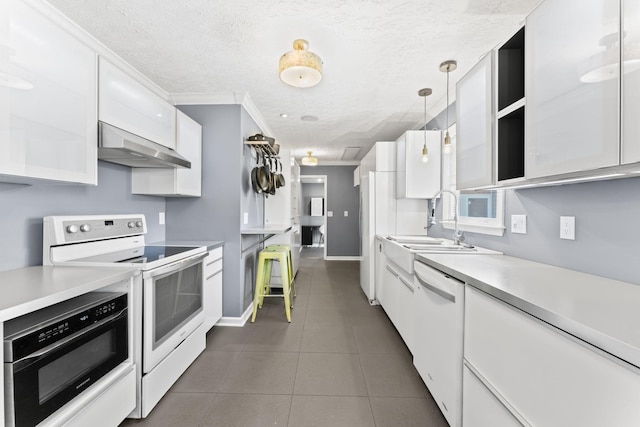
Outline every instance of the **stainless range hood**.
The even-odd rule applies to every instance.
[[[176,152],[176,151],[103,122],[99,122],[98,159],[131,167],[150,168],[174,168],[178,167],[191,168],[191,162]]]

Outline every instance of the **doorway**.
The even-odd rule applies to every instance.
[[[302,256],[326,259],[327,253],[327,244],[329,237],[327,222],[327,175],[300,175],[301,189],[301,196],[302,208],[300,217],[300,221],[302,233]]]

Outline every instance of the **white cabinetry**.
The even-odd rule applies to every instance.
[[[0,53],[0,174],[5,176],[0,179],[16,182],[27,182],[31,178],[92,184],[97,184],[96,58],[95,52],[65,30],[57,21],[19,0],[8,0],[0,4],[0,36],[2,48]]]
[[[463,369],[463,378],[464,388],[463,399],[464,403],[463,410],[462,422],[465,427],[484,427],[488,426],[497,427],[522,427],[522,425],[501,402],[474,374],[466,365]]]
[[[386,259],[382,288],[383,295],[381,303],[387,315],[395,326],[410,351],[414,349],[415,323],[415,308],[414,299],[415,289],[413,283],[412,276],[400,268],[392,262]]]
[[[623,2],[623,30],[624,38],[622,42],[623,46],[623,56],[622,109],[623,113],[622,142],[622,163],[624,164],[640,162],[640,121],[638,117],[640,110],[640,70],[638,66],[640,59],[639,51],[640,47],[640,2],[636,1],[627,0]]]
[[[375,238],[375,249],[371,256],[375,257],[375,265],[372,267],[375,272],[375,278],[371,278],[374,282],[375,289],[374,292],[375,298],[382,307],[384,308],[388,300],[387,295],[387,291],[385,287],[386,274],[385,274],[387,262],[385,252],[384,254],[382,239]]]
[[[617,44],[606,46],[611,38],[615,43],[619,27],[619,0],[596,0],[585,2],[578,0],[544,0],[526,19],[526,96],[527,100],[526,121],[526,178],[535,178],[612,166],[619,164],[619,109],[618,100],[619,84],[616,72],[613,77],[601,81],[593,71],[608,64],[609,58],[618,63]]]
[[[406,198],[429,199],[440,189],[440,171],[441,131],[406,131],[396,142],[396,198]],[[425,163],[422,159],[422,149],[425,143],[425,137],[429,156],[429,161]]]
[[[202,126],[180,111],[177,111],[177,152],[191,162],[191,168],[132,168],[132,193],[165,196],[190,196],[201,197],[202,163]]]
[[[462,190],[495,184],[494,170],[493,133],[493,51],[491,51],[462,78],[457,84],[456,105],[457,122],[456,127],[456,188]]]
[[[512,414],[531,425],[550,426],[601,426],[605,425],[628,426],[640,425],[640,412],[635,404],[640,396],[640,370],[566,333],[467,285],[465,299],[465,314],[464,353],[465,363],[479,374],[478,379],[495,391],[511,410]],[[475,410],[472,405],[465,413],[465,425],[476,425],[466,420]],[[465,381],[465,395],[474,394]],[[497,425],[492,422],[477,425]],[[469,403],[465,398],[464,405]]]
[[[99,120],[172,149],[176,150],[176,109],[162,98],[127,74],[101,57],[99,61],[99,101],[98,116]]]
[[[204,267],[205,280],[203,292],[204,308],[205,315],[204,326],[206,332],[217,323],[223,315],[222,311],[223,297],[222,293],[223,279],[223,248],[219,247],[210,251],[208,255],[205,259],[205,269]]]
[[[415,280],[414,325],[416,331],[413,363],[451,427],[461,427],[462,403],[462,361],[464,298],[464,284],[420,262],[415,262],[414,267]]]

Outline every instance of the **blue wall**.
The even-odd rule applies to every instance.
[[[165,240],[165,227],[158,224],[158,213],[165,211],[165,197],[131,195],[131,169],[125,166],[99,161],[97,186],[73,184],[40,183],[30,186],[0,183],[0,259],[0,271],[42,264],[42,218],[49,215],[108,214],[146,214],[148,233],[145,239],[149,242]]]

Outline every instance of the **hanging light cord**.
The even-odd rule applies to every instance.
[[[425,122],[424,129],[425,130],[424,135],[424,146],[426,149],[427,139],[426,131],[427,129],[427,96],[424,96],[424,118]]]
[[[447,72],[447,88],[446,101],[447,105],[446,110],[446,118],[447,130],[446,130],[448,133],[449,123],[449,73],[450,73],[448,69]]]

